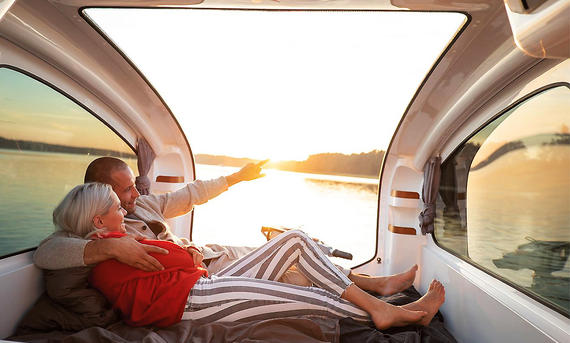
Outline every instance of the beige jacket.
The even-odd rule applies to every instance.
[[[141,195],[137,200],[137,205],[134,214],[138,219],[125,218],[126,233],[142,235],[151,239],[158,239],[171,241],[182,246],[194,245],[185,238],[178,237],[170,231],[166,219],[176,217],[190,212],[195,205],[200,205],[217,196],[228,189],[228,185],[224,176],[216,179],[205,181],[197,180],[176,191],[158,195]],[[73,234],[62,231],[56,231],[40,243],[34,255],[34,262],[39,268],[51,270],[85,266],[83,258],[85,247],[89,241]],[[218,257],[224,253],[205,247],[201,247],[205,259]],[[155,233],[146,223],[159,223],[161,232]]]

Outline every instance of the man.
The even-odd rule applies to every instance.
[[[192,210],[194,206],[204,203],[220,194],[236,183],[253,180],[263,176],[260,169],[267,161],[254,164],[250,163],[235,173],[228,176],[206,181],[197,180],[176,191],[158,195],[140,195],[135,186],[135,178],[132,171],[125,162],[113,157],[102,157],[93,161],[87,168],[84,181],[110,184],[121,201],[121,205],[127,212],[125,219],[125,228],[129,236],[99,240],[89,240],[61,231],[57,231],[41,242],[34,255],[34,263],[40,268],[53,270],[90,265],[110,259],[115,259],[130,266],[146,271],[162,270],[163,266],[148,253],[168,253],[159,247],[137,243],[136,237],[140,236],[152,239],[167,240],[187,248],[197,265],[205,261],[209,273],[214,274],[255,249],[244,247],[222,247],[217,245],[197,247],[186,239],[175,236],[169,229],[166,219],[185,214]],[[387,296],[412,286],[418,266],[414,266],[405,272],[395,275],[383,277],[371,277],[353,272],[347,269],[339,267],[359,288]],[[312,284],[303,276],[294,276],[282,281],[302,285]]]
[[[95,160],[87,167],[84,182],[100,182],[110,184],[121,201],[121,205],[127,212],[125,223],[126,230],[131,236],[121,238],[91,241],[62,232],[56,232],[41,242],[34,255],[34,263],[39,267],[45,269],[60,269],[95,264],[112,258],[141,270],[150,271],[163,270],[162,265],[148,253],[168,253],[164,249],[138,243],[135,237],[141,236],[152,239],[168,240],[185,247],[195,246],[186,239],[177,237],[169,230],[166,219],[185,214],[192,210],[194,206],[204,203],[220,194],[236,183],[253,180],[263,176],[261,169],[266,160],[256,164],[250,163],[237,172],[228,176],[206,181],[197,180],[174,192],[158,195],[140,195],[135,186],[135,177],[129,166],[119,159],[111,157],[103,157]],[[200,264],[205,256],[210,272],[214,272],[252,250],[251,248],[230,247],[216,251],[206,247],[199,247],[198,250],[187,249],[194,259],[195,263]]]

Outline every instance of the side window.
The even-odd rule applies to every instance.
[[[136,158],[131,148],[108,127],[80,106],[52,88],[26,75],[8,68],[0,68],[0,248],[0,257],[4,257],[26,249],[36,247],[40,241],[54,231],[52,220],[52,211],[67,192],[76,185],[82,183],[86,167],[92,160],[100,156],[115,156],[123,158],[136,170]]]
[[[487,125],[456,150],[442,165],[442,177],[437,205],[435,238],[439,245],[507,282],[562,313],[568,314],[570,310],[570,180],[570,89],[564,85],[543,91],[522,102]]]

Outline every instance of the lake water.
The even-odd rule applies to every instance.
[[[372,258],[375,250],[376,228],[377,180],[373,179],[297,173],[272,170],[266,170],[267,177],[237,184],[221,195],[205,204],[195,207],[193,239],[200,244],[211,243],[257,246],[266,241],[260,232],[261,226],[279,226],[298,227],[336,248],[350,252],[355,256],[353,261],[338,260],[342,265],[350,266]],[[51,216],[53,209],[70,189],[82,182],[85,168],[97,156],[86,156],[71,154],[7,150],[0,149],[0,192],[0,228],[2,235],[0,242],[0,256],[36,246],[41,240],[53,231]],[[204,165],[196,165],[197,178],[206,179],[230,174],[239,168]],[[128,163],[136,170],[136,162],[132,160]]]
[[[0,149],[0,231],[2,235],[0,242],[0,256],[37,246],[40,241],[54,230],[52,222],[52,211],[61,200],[65,194],[75,186],[83,182],[83,176],[87,165],[98,156],[58,153],[49,153]],[[131,166],[136,168],[136,162],[132,160],[126,160]]]
[[[338,249],[350,252],[355,256],[351,262],[336,258],[334,261],[348,267],[372,259],[375,251],[377,208],[377,179],[298,173],[266,169],[266,176],[253,181],[243,182],[232,187],[225,193],[203,205],[196,207],[194,217],[193,239],[198,242],[220,242],[224,244],[251,245],[257,246],[266,241],[260,232],[261,226],[282,226],[300,228],[311,235]],[[239,169],[235,168],[207,165],[197,165],[196,170],[198,178],[204,179],[231,174]]]

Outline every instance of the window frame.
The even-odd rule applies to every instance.
[[[17,72],[30,78],[50,88],[73,102],[103,124],[124,142],[133,152],[138,157],[138,153],[134,146],[122,135],[92,110],[58,87],[51,83],[30,72],[13,65],[0,63],[0,69],[8,69]],[[0,255],[0,260],[32,251],[36,250],[38,246],[28,248],[9,253],[5,255]]]
[[[570,312],[559,306],[547,301],[543,298],[529,291],[523,287],[504,277],[478,264],[471,259],[465,257],[451,249],[446,247],[438,242],[435,232],[431,235],[436,246],[487,274],[504,283],[536,301],[542,304],[550,309],[559,313],[567,318],[570,318]],[[522,103],[551,89],[563,86],[570,90],[570,82],[555,82],[541,87],[521,97],[499,112],[492,116],[460,142],[449,154],[446,159],[441,161],[441,165],[446,162],[474,136],[487,127],[492,122]]]

